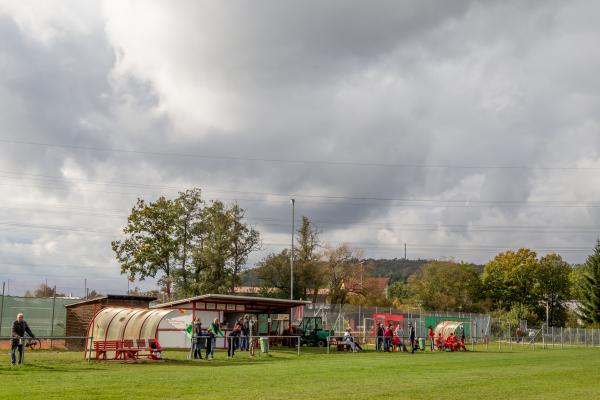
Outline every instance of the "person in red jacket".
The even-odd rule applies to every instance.
[[[428,328],[428,335],[430,342],[430,351],[434,352],[434,332],[431,325]]]
[[[390,322],[384,332],[384,352],[390,352],[392,343],[393,333],[392,325]]]

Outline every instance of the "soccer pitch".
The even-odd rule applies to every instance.
[[[600,348],[533,349],[513,346],[513,350],[498,351],[490,346],[490,350],[462,353],[438,353],[420,352],[416,354],[366,352],[357,354],[333,352],[327,356],[321,349],[303,349],[300,357],[294,352],[277,349],[269,355],[251,359],[243,352],[230,361],[222,351],[211,361],[201,360],[189,361],[185,352],[166,351],[164,362],[148,362],[133,364],[110,362],[85,362],[82,353],[62,352],[27,352],[25,366],[11,369],[7,351],[0,352],[0,399],[7,399],[209,399],[372,399],[379,398],[434,399],[450,399],[479,397],[489,399],[594,399],[600,397]]]

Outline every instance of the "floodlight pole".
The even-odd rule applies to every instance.
[[[2,295],[0,305],[0,337],[1,335],[2,327],[3,309],[4,304],[5,288],[5,282],[3,282],[2,285]]]
[[[295,219],[295,199],[293,198],[291,199],[292,211],[292,221],[291,242],[291,246],[290,267],[291,265],[290,272],[290,300],[293,300],[294,296],[293,297],[294,281],[293,271],[294,261],[294,237],[295,229],[294,225]]]

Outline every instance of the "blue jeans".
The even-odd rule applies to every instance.
[[[11,365],[15,365],[16,363],[16,354],[15,354],[18,348],[19,355],[18,364],[22,366],[23,359],[24,347],[21,343],[20,345],[13,345],[11,348]]]
[[[240,339],[240,349],[241,351],[245,351],[248,350],[248,337],[246,336],[241,336]]]

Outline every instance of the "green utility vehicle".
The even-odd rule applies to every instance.
[[[300,335],[302,344],[315,345],[319,347],[325,347],[327,344],[327,338],[333,334],[333,331],[325,330],[323,328],[322,317],[304,317],[299,326],[295,327],[295,334]]]

